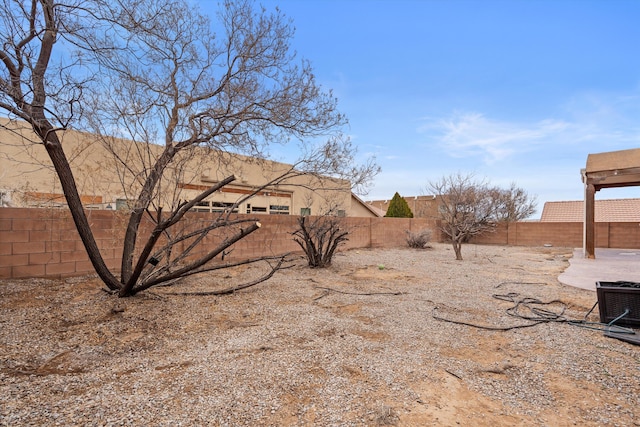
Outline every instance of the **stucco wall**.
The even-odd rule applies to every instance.
[[[92,268],[69,213],[61,209],[0,208],[0,278],[65,277],[93,273]],[[350,228],[349,241],[342,249],[406,247],[406,231],[434,230],[433,240],[442,240],[434,221],[422,218],[405,219],[401,218],[343,218],[346,227]],[[582,247],[582,223],[558,223],[520,222],[501,227],[494,233],[488,233],[474,238],[472,243],[529,246],[541,246],[547,244],[559,247]],[[290,235],[297,227],[298,216],[276,215],[257,216],[262,225],[260,229],[235,245],[228,259],[301,251]],[[98,245],[108,266],[116,270],[119,266],[126,215],[122,212],[106,211],[89,211],[88,215]],[[596,227],[596,247],[640,248],[640,225],[636,223],[598,223]],[[214,214],[194,213],[189,216],[190,221],[214,219]],[[203,242],[203,250],[216,244],[213,236]],[[142,230],[148,230],[148,224],[143,224]]]
[[[68,211],[59,209],[15,208],[0,208],[0,278],[66,277],[93,273],[93,269]],[[343,248],[392,247],[405,246],[405,230],[417,231],[426,228],[435,229],[435,224],[427,219],[364,218],[348,218],[343,218],[346,227],[350,229],[349,240]],[[241,217],[257,218],[262,225],[260,229],[236,244],[228,259],[278,254],[289,252],[300,252],[299,246],[293,241],[291,233],[296,229],[298,217],[291,215],[237,215]],[[119,269],[126,216],[123,212],[88,210],[89,219],[98,245],[107,265],[115,270]],[[188,221],[196,221],[216,218],[215,214],[201,213],[189,213]],[[206,250],[217,243],[213,235],[202,242],[201,249]],[[149,224],[142,223],[141,233],[148,232]]]
[[[350,217],[352,205],[351,187],[349,181],[326,177],[316,177],[292,172],[293,165],[201,148],[179,157],[166,171],[154,199],[155,206],[176,206],[180,200],[190,200],[214,184],[232,175],[236,178],[233,182],[208,197],[205,202],[232,203],[241,201],[250,193],[262,188],[252,199],[241,202],[238,208],[240,213],[286,211],[294,216],[300,214],[302,209],[310,209],[312,214],[320,214],[332,206],[344,210]],[[142,186],[141,178],[146,176],[155,160],[162,155],[162,146],[109,138],[100,139],[94,135],[70,130],[59,134],[85,207],[99,209],[113,209],[137,198]],[[0,142],[3,154],[0,158],[0,191],[11,207],[64,207],[66,203],[59,180],[43,147],[34,142],[38,139],[26,123],[0,118]],[[374,216],[369,210],[361,209],[358,214],[369,217]],[[263,188],[266,182],[280,182]],[[278,178],[287,175],[285,181]],[[205,210],[204,205],[195,208]]]
[[[522,246],[536,246],[549,245],[563,247],[583,247],[583,224],[575,222],[518,222],[499,226],[495,232],[487,233],[474,237],[472,243],[485,244],[492,244]],[[596,223],[596,247],[605,248],[623,248],[627,249],[640,248],[640,224],[634,223],[606,222],[608,223]]]

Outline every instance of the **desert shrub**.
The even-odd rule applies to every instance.
[[[312,218],[307,216],[300,216],[298,220],[299,227],[293,232],[294,240],[304,251],[310,267],[316,267],[321,268],[331,266],[332,258],[338,246],[343,245],[348,239],[349,230],[345,227],[343,218],[329,215]]]
[[[430,247],[430,243],[432,236],[432,231],[429,229],[425,229],[417,232],[406,231],[406,240],[409,247],[414,248],[422,249]]]

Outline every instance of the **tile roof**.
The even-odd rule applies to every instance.
[[[595,200],[595,222],[640,222],[640,198],[635,198],[631,199],[621,199]],[[583,222],[584,218],[584,201],[571,201],[545,202],[540,221],[543,222]]]

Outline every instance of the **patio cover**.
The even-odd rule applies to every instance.
[[[582,180],[585,186],[585,206],[584,235],[583,246],[586,258],[595,258],[595,192],[605,188],[640,186],[640,148],[626,150],[589,154],[587,158],[586,168],[582,170]]]

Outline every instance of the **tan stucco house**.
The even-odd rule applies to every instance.
[[[193,209],[202,212],[224,211],[257,190],[253,197],[242,202],[234,208],[234,212],[254,214],[282,214],[286,215],[321,214],[331,205],[339,215],[374,217],[378,214],[351,192],[350,182],[327,177],[315,177],[296,173],[291,165],[234,154],[224,153],[205,148],[197,148],[193,156],[182,160],[181,166],[167,171],[159,187],[160,191],[156,196],[156,206],[169,206],[179,200],[190,200],[204,190],[231,175],[237,179],[213,194]],[[82,201],[87,209],[126,209],[136,197],[145,174],[144,162],[159,155],[162,147],[151,144],[141,144],[114,138],[102,141],[93,135],[76,131],[63,131],[61,135],[63,146],[71,165]],[[27,207],[66,207],[59,181],[45,150],[26,123],[0,118],[0,206]],[[286,180],[264,186],[283,174],[294,171]]]

